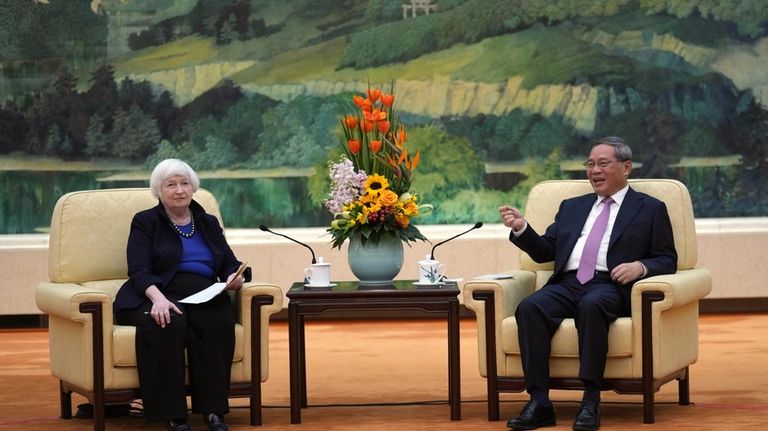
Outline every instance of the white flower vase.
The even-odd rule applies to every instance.
[[[378,245],[369,240],[363,245],[359,235],[355,235],[350,238],[348,253],[348,262],[353,273],[358,279],[361,285],[390,285],[402,268],[404,257],[403,243],[400,239],[392,235],[382,235]]]

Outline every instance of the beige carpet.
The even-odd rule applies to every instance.
[[[271,323],[270,379],[264,384],[264,430],[505,430],[505,421],[488,422],[486,418],[485,383],[477,371],[476,327],[473,320],[461,320],[462,421],[450,421],[447,400],[447,365],[446,322],[432,319],[394,320],[312,321],[308,320],[306,334],[309,408],[302,411],[302,425],[291,425],[289,420],[288,349],[286,321]],[[701,318],[700,359],[691,369],[691,406],[677,406],[676,383],[666,384],[657,395],[657,424],[643,426],[640,396],[605,393],[602,408],[603,430],[768,430],[768,315],[706,315]],[[58,418],[58,382],[49,374],[47,332],[39,330],[0,332],[0,430],[92,430],[91,420],[62,420]],[[552,430],[569,430],[581,395],[574,391],[553,391],[559,422]],[[245,399],[232,399],[232,413],[227,416],[231,431],[250,429]],[[163,429],[159,424],[146,424],[142,418],[107,419],[107,429],[117,431]],[[524,394],[503,395],[502,418],[518,413],[526,398]],[[204,430],[201,419],[193,416],[191,424],[195,430]],[[84,401],[75,395],[73,406]]]

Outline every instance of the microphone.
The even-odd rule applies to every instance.
[[[315,254],[312,248],[308,245],[286,235],[272,231],[266,225],[262,224],[258,227],[262,231],[268,232],[285,238],[289,240],[299,244],[309,249],[312,255],[312,264],[315,264],[316,262]]]
[[[430,260],[434,260],[434,252],[435,248],[440,245],[452,240],[473,230],[479,228],[483,226],[483,222],[476,222],[473,227],[465,231],[445,240],[438,243],[433,246],[430,255]]]

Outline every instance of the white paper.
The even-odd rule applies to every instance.
[[[497,273],[499,274],[486,274],[474,277],[475,280],[495,280],[510,279],[514,278],[513,275],[509,274],[501,273]]]
[[[182,303],[194,304],[198,304],[206,302],[212,299],[220,293],[226,288],[226,282],[218,282],[213,284],[207,288],[195,294],[189,296],[178,301]]]
[[[180,303],[198,304],[206,302],[212,299],[227,288],[227,283],[223,282],[218,282],[195,294],[189,296],[179,301]],[[242,262],[235,274],[231,278],[232,281],[241,276],[247,267],[247,262]]]

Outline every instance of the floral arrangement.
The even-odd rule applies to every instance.
[[[356,113],[345,115],[341,120],[341,145],[344,153],[338,162],[330,162],[331,192],[325,206],[335,216],[328,231],[333,235],[333,247],[340,247],[346,239],[358,234],[362,243],[369,241],[378,244],[383,235],[391,235],[405,242],[426,239],[411,222],[412,218],[428,214],[432,209],[431,205],[420,204],[420,195],[409,192],[413,173],[420,161],[420,153],[410,156],[406,145],[407,135],[405,127],[395,116],[393,105],[395,96],[377,89],[369,89],[366,98],[358,95],[352,96]]]

